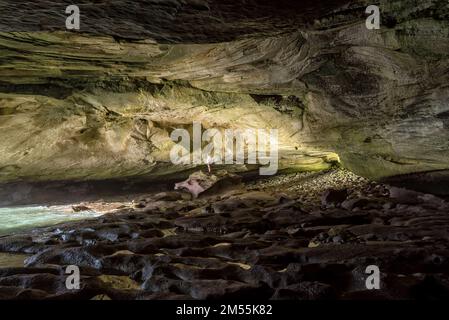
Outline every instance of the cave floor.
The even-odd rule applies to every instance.
[[[121,209],[94,219],[37,229],[26,233],[0,237],[0,251],[27,258],[23,267],[13,264],[0,266],[0,299],[248,299],[436,299],[449,297],[449,204],[439,198],[371,182],[340,169],[322,172],[290,174],[247,183],[242,187],[193,200],[178,192],[166,192],[150,194]],[[66,265],[77,265],[81,272],[80,290],[68,290],[66,286]],[[366,272],[367,266],[375,266],[380,270],[379,289],[369,289],[372,278]]]

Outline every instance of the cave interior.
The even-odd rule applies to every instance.
[[[0,2],[0,299],[200,300],[256,298],[262,300],[448,299],[449,293],[449,7],[447,0],[377,0],[380,25],[370,29],[369,1],[361,0],[270,1],[266,0],[181,0],[93,1],[77,0],[79,28],[68,30],[68,1],[45,0],[37,2],[6,0]],[[77,266],[83,278],[76,290],[65,285],[67,266]]]

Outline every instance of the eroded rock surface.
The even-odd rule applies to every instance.
[[[189,200],[179,193],[169,192],[148,195],[138,208],[129,208],[91,220],[35,230],[27,234],[19,234],[0,238],[0,251],[5,252],[26,254],[25,266],[0,267],[0,297],[10,299],[215,299],[229,298],[318,300],[323,299],[441,299],[449,297],[449,228],[448,203],[436,197],[420,194],[420,203],[411,203],[398,196],[398,191],[390,192],[390,186],[364,182],[346,172],[347,198],[334,201],[332,207],[321,205],[319,196],[312,201],[301,200],[301,194],[291,191],[279,192],[276,180],[254,183],[245,190],[228,191],[211,197]],[[66,290],[64,269],[67,264],[81,267],[81,290]],[[377,265],[381,271],[381,290],[367,290],[365,269],[369,265]],[[283,177],[283,184],[289,180],[293,186],[310,185],[310,177],[291,175]],[[312,191],[319,194],[329,188],[318,175],[317,185]],[[343,205],[344,201],[365,199],[347,210]],[[335,173],[328,172],[326,177],[336,177]]]
[[[2,1],[0,13],[0,46],[1,50],[0,85],[0,181],[30,180],[97,179],[143,175],[155,176],[186,170],[170,164],[168,154],[172,143],[168,136],[173,128],[187,127],[195,120],[204,123],[205,127],[232,128],[279,128],[281,151],[300,150],[306,158],[290,159],[294,166],[316,167],[325,154],[337,153],[346,167],[361,175],[375,179],[419,172],[448,172],[448,131],[449,9],[444,1],[427,0],[418,2],[410,0],[380,1],[382,24],[381,30],[368,30],[365,26],[365,1],[212,1],[117,1],[110,5],[102,2],[82,3],[83,19],[81,32],[63,32],[65,4],[49,1],[38,2]]]

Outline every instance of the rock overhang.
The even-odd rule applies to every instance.
[[[384,26],[379,30],[367,30],[364,25],[364,2],[330,1],[314,1],[290,6],[262,1],[246,2],[246,7],[236,10],[240,2],[194,1],[147,2],[142,14],[155,17],[151,22],[131,15],[135,8],[126,0],[95,14],[116,18],[117,25],[97,21],[95,31],[92,17],[85,15],[86,32],[63,32],[59,23],[65,16],[52,16],[51,1],[24,8],[21,2],[5,3],[10,8],[16,8],[19,16],[32,10],[47,23],[37,23],[40,19],[12,21],[0,36],[3,65],[0,69],[2,95],[1,116],[3,136],[1,170],[3,179],[95,179],[126,176],[159,171],[153,164],[167,159],[166,143],[154,144],[148,136],[168,138],[166,129],[200,120],[212,123],[221,117],[223,127],[230,126],[236,115],[247,114],[240,126],[280,127],[285,133],[285,145],[312,153],[337,153],[345,166],[359,174],[375,179],[404,174],[448,169],[448,131],[444,116],[448,109],[447,73],[449,69],[447,8],[434,1],[425,1],[417,6],[410,1],[381,2]],[[133,22],[128,35],[124,34],[123,21]],[[167,14],[178,22],[174,23],[161,23]],[[212,36],[209,32],[216,30],[218,25],[221,31]],[[95,5],[84,4],[87,11]],[[51,177],[50,170],[60,171]],[[4,25],[8,15],[0,18]],[[221,20],[212,19],[221,14]]]

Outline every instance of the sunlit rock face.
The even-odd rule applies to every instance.
[[[18,178],[29,180],[104,179],[144,175],[155,177],[187,169],[192,166],[176,166],[171,163],[170,152],[176,143],[169,137],[172,130],[182,128],[192,132],[193,121],[200,123],[203,130],[210,128],[220,130],[245,128],[264,129],[277,128],[281,159],[280,168],[296,165],[305,169],[325,169],[338,159],[333,153],[299,149],[298,134],[302,129],[301,114],[301,104],[295,100],[283,101],[289,109],[280,112],[276,101],[271,99],[256,102],[250,95],[207,92],[191,88],[166,85],[162,87],[149,87],[145,90],[117,92],[101,89],[73,93],[64,99],[38,95],[0,94],[4,110],[13,110],[2,115],[7,138],[1,144],[3,162],[13,164],[2,168],[1,173],[3,180],[12,181]],[[247,170],[248,166],[241,166],[238,171]]]
[[[205,127],[232,128],[278,128],[285,165],[307,166],[317,169],[325,167],[339,155],[343,165],[363,176],[376,179],[404,174],[449,169],[449,86],[449,9],[444,1],[381,1],[382,25],[381,30],[368,30],[365,26],[365,1],[302,1],[295,5],[280,3],[276,7],[268,1],[200,1],[144,1],[87,4],[82,7],[82,32],[64,32],[64,5],[55,5],[50,1],[36,3],[2,2],[0,9],[0,46],[1,50],[0,81],[0,181],[31,180],[98,179],[150,174],[156,176],[184,170],[170,164],[168,153],[173,143],[168,135],[175,128],[187,128],[194,121],[202,122]],[[14,19],[4,13],[5,6],[17,13]]]

